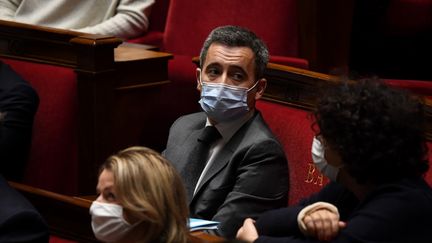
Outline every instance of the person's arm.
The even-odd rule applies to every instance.
[[[5,20],[13,20],[13,19],[18,8],[22,0],[0,0],[0,19]]]
[[[215,215],[212,220],[221,222],[218,233],[224,236],[233,237],[242,224],[244,219],[249,218],[255,218],[261,213],[268,210],[287,206],[288,186],[288,173],[287,162],[282,149],[279,144],[274,140],[268,140],[258,143],[252,146],[245,152],[244,157],[238,166],[235,184],[232,190],[227,196]]]
[[[116,14],[109,19],[99,24],[85,28],[77,29],[77,31],[95,34],[112,35],[118,37],[127,39],[131,38],[136,37],[144,33],[148,29],[149,25],[149,21],[148,17],[150,13],[151,7],[155,0],[121,0],[116,10]]]
[[[298,222],[298,215],[303,209],[320,201],[333,202],[339,202],[344,196],[345,189],[339,185],[332,182],[324,187],[323,189],[302,200],[296,205],[290,206],[286,208],[268,211],[259,216],[254,225],[259,236],[255,242],[276,242],[274,243],[283,242],[320,242],[312,237],[306,237],[300,229]],[[250,239],[250,235],[242,235],[246,239]],[[249,227],[246,233],[254,231]]]
[[[0,242],[49,242],[49,233],[48,228],[44,221],[39,214],[32,211],[22,211],[8,218],[1,221],[0,228]]]
[[[0,156],[1,160],[0,167],[0,173],[10,180],[19,180],[22,176],[30,147],[32,132],[34,118],[38,107],[39,101],[38,95],[34,89],[13,70],[6,64],[0,63],[0,112],[2,117],[0,121]]]

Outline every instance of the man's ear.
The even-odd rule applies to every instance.
[[[260,99],[263,95],[265,91],[267,84],[267,80],[265,78],[261,78],[258,82],[260,82],[257,85],[257,90],[255,94],[255,100],[256,100]]]
[[[196,70],[197,89],[197,90],[201,92],[201,70],[202,69],[198,68]]]

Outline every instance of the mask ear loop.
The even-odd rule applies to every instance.
[[[199,72],[199,76],[198,80],[197,80],[200,86],[202,87],[202,72],[201,68],[197,68],[198,72]]]
[[[249,92],[255,88],[256,88],[257,84],[258,86],[259,80],[257,80],[253,86],[251,88],[247,89],[247,92]]]

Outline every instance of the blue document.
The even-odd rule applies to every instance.
[[[188,225],[191,232],[194,231],[210,229],[217,229],[219,222],[206,220],[195,218],[189,218],[189,225]]]

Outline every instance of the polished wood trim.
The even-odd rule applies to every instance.
[[[118,87],[115,89],[119,91],[129,90],[133,90],[145,88],[158,86],[170,83],[170,81],[168,80],[164,80],[166,81],[163,81],[151,83],[135,85],[126,86]]]

